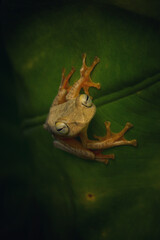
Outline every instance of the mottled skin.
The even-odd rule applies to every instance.
[[[80,70],[80,79],[71,86],[69,84],[69,79],[75,71],[73,67],[68,76],[64,75],[65,70],[63,70],[62,75],[62,79],[57,96],[55,98],[50,109],[49,114],[45,123],[44,128],[51,132],[51,133],[54,138],[54,146],[68,152],[78,156],[82,158],[94,160],[101,162],[108,163],[109,159],[114,159],[114,154],[105,155],[101,153],[102,149],[107,149],[115,146],[126,145],[132,145],[136,147],[137,143],[135,139],[130,141],[125,139],[124,135],[128,129],[132,127],[132,123],[127,123],[121,132],[117,133],[112,133],[110,129],[110,122],[106,121],[105,124],[107,134],[103,137],[94,136],[96,140],[89,140],[87,136],[87,130],[89,123],[93,117],[96,111],[95,105],[93,104],[89,107],[84,106],[81,102],[80,91],[83,87],[85,94],[89,95],[88,89],[91,87],[96,87],[94,88],[100,89],[100,84],[91,81],[90,74],[95,66],[99,61],[99,58],[95,57],[94,61],[90,67],[87,67],[85,62],[86,54],[84,54],[82,66]],[[61,122],[66,124],[69,130],[66,134],[61,134],[56,128],[56,122]]]

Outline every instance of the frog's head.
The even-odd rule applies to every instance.
[[[64,137],[73,137],[78,135],[89,123],[93,117],[96,111],[96,108],[91,99],[88,95],[84,94],[82,94],[77,97],[78,98],[72,99],[64,103],[57,106],[49,117],[48,119],[48,123],[52,132],[54,135],[58,135]]]

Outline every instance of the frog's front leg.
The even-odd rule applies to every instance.
[[[58,93],[53,102],[52,105],[53,106],[66,102],[66,96],[69,91],[71,87],[69,84],[69,80],[75,71],[75,70],[72,66],[72,68],[68,75],[66,77],[65,74],[65,69],[62,70],[62,76],[61,83],[59,87]]]
[[[101,84],[92,82],[90,75],[95,66],[99,63],[100,59],[97,57],[96,56],[93,62],[89,68],[86,64],[86,54],[83,54],[82,66],[80,70],[80,79],[76,82],[73,85],[70,89],[69,92],[66,97],[67,100],[76,98],[79,94],[81,89],[83,88],[85,93],[88,95],[89,95],[88,89],[91,87],[96,87],[94,88],[100,89],[100,85]]]
[[[99,162],[102,162],[106,164],[109,162],[109,159],[114,159],[114,154],[110,154],[106,155],[101,154],[101,151],[93,151],[85,148],[78,140],[74,139],[69,139],[64,138],[66,139],[58,139],[53,141],[54,146],[60,149],[75,155],[81,158],[93,160],[95,160]]]
[[[107,132],[106,135],[107,136],[101,137],[94,136],[99,140],[89,140],[87,136],[87,128],[86,128],[81,132],[80,136],[83,146],[89,149],[106,149],[117,146],[124,145],[130,145],[135,146],[137,145],[137,141],[135,139],[130,141],[125,139],[124,136],[124,135],[133,125],[130,123],[126,123],[125,127],[123,128],[121,132],[117,133],[112,133],[110,129],[110,122],[105,122],[106,132]]]

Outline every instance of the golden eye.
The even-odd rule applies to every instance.
[[[65,135],[69,132],[69,128],[68,128],[67,124],[66,124],[62,122],[56,122],[55,125],[57,132],[62,135]]]
[[[85,94],[81,94],[80,97],[80,101],[83,105],[87,107],[91,107],[92,106],[92,102],[91,98],[87,95]]]

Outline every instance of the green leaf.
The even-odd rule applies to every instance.
[[[16,89],[17,105],[19,111],[20,123],[23,134],[23,147],[20,151],[21,160],[24,165],[17,161],[14,173],[17,180],[15,184],[11,185],[17,194],[14,202],[9,202],[10,206],[17,209],[20,202],[25,202],[26,210],[21,204],[19,211],[25,214],[15,215],[16,223],[10,233],[16,232],[19,228],[27,229],[28,239],[36,236],[40,239],[87,239],[107,239],[111,240],[120,239],[159,239],[160,235],[159,224],[160,209],[159,205],[160,197],[160,150],[159,146],[160,138],[160,51],[160,41],[159,22],[103,3],[86,1],[85,3],[49,4],[32,7],[26,6],[18,11],[17,5],[5,9],[5,20],[3,25],[6,49],[14,72]],[[138,148],[126,146],[105,150],[104,153],[115,153],[117,159],[106,166],[100,163],[84,160],[62,151],[53,147],[52,138],[42,127],[52,102],[57,93],[61,78],[61,71],[64,66],[68,73],[73,65],[77,69],[71,81],[71,84],[79,78],[79,72],[82,62],[81,56],[83,52],[87,52],[87,64],[90,65],[96,55],[100,58],[100,62],[96,67],[92,75],[92,80],[101,83],[101,90],[91,89],[90,92],[97,107],[97,112],[89,127],[88,133],[91,138],[93,134],[100,135],[105,135],[104,120],[110,121],[112,132],[118,132],[123,128],[126,122],[131,122],[135,127],[126,134],[127,139],[137,138]],[[23,179],[22,184],[27,192],[20,195],[22,188],[17,182]],[[12,193],[10,187],[6,200]],[[15,214],[13,210],[8,216]],[[26,174],[24,167],[28,169]],[[10,170],[7,176],[11,176]],[[22,172],[26,176],[22,178]]]

